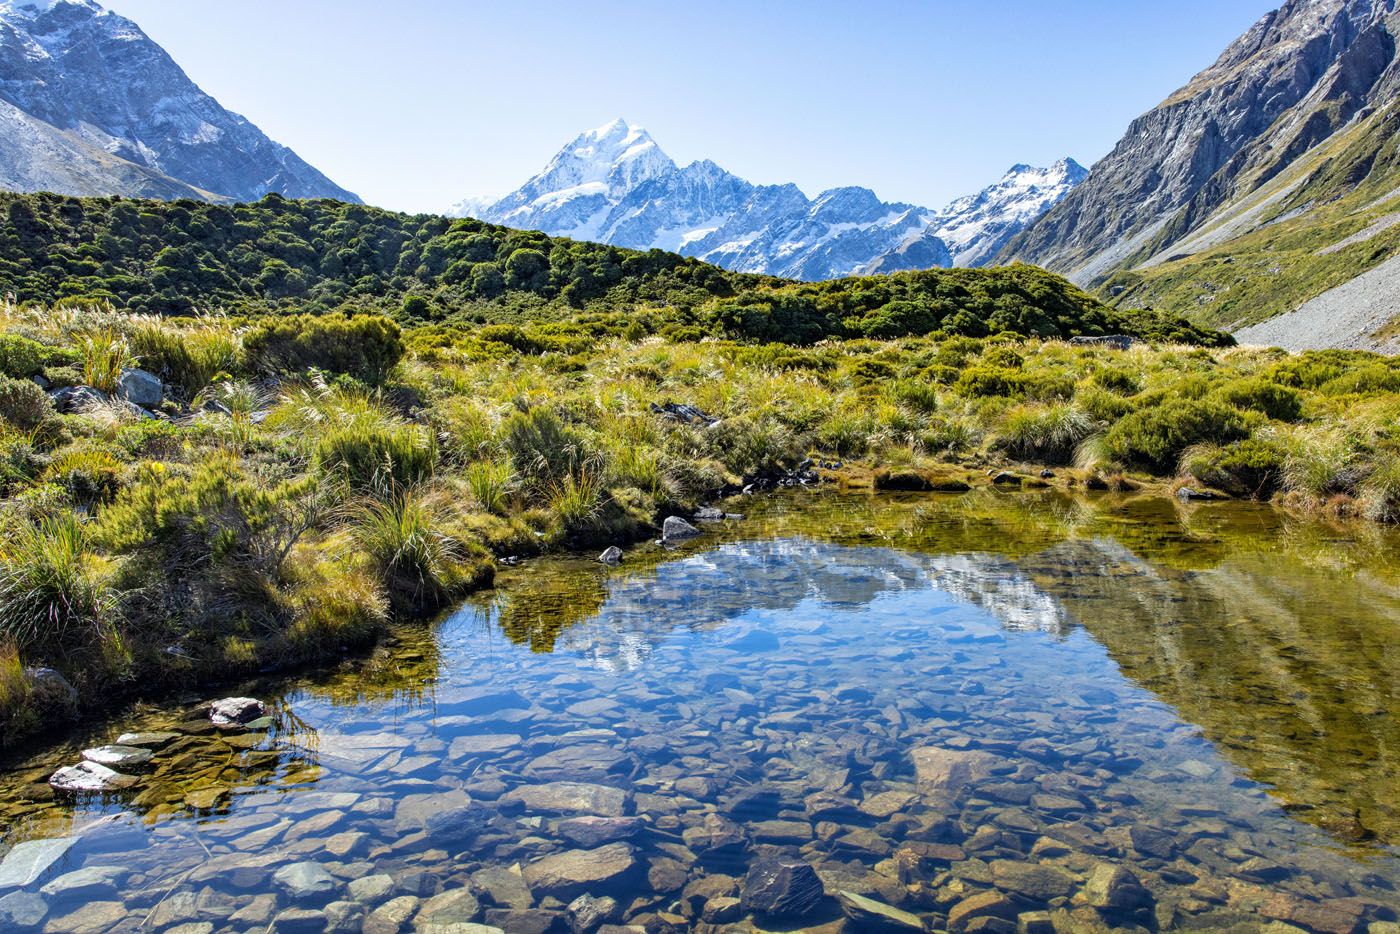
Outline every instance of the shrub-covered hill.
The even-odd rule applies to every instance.
[[[660,250],[641,252],[433,215],[408,215],[333,201],[289,201],[274,195],[252,204],[228,205],[0,193],[0,290],[22,303],[107,302],[119,310],[175,315],[217,307],[248,314],[280,310],[322,312],[347,306],[389,312],[405,322],[448,320],[507,322],[572,316],[578,309],[627,311],[649,305],[669,335],[693,339],[709,335],[802,344],[828,337],[893,337],[937,333],[978,337],[998,333],[1049,337],[1125,333],[1151,339],[1224,346],[1230,338],[1151,311],[1116,311],[1050,273],[1024,266],[985,270],[940,270],[814,283],[800,283],[734,272]]]

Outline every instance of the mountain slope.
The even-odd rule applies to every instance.
[[[639,249],[657,248],[681,252],[731,269],[816,281],[854,274],[982,263],[1019,229],[1065,195],[1084,176],[1084,170],[1068,159],[1046,170],[1017,165],[998,183],[980,194],[960,199],[941,212],[910,204],[882,202],[869,188],[837,187],[810,199],[794,185],[754,185],[705,159],[679,168],[642,128],[619,120],[580,135],[520,189],[497,201],[471,198],[453,207],[451,214]],[[957,247],[950,251],[944,231]]]
[[[101,195],[117,190],[134,196],[167,199],[192,198],[216,200],[216,196],[112,155],[72,134],[59,130],[0,99],[0,189],[15,191],[51,191],[71,195]]]
[[[1218,327],[1241,328],[1293,310],[1382,264],[1400,250],[1400,236],[1389,218],[1400,208],[1400,164],[1395,147],[1400,124],[1400,20],[1395,0],[1292,0],[1257,23],[1204,72],[1132,125],[1113,152],[1064,200],[1012,239],[996,260],[1037,262],[1083,285],[1096,285],[1127,307],[1161,307]],[[1334,320],[1325,342],[1348,346],[1379,346],[1369,332],[1340,333],[1348,328],[1372,329],[1385,304],[1368,314]],[[1302,331],[1291,335],[1287,321],[1269,330],[1244,332],[1302,348],[1322,339],[1316,312],[1289,320]]]
[[[23,148],[38,132],[32,121],[23,121],[29,131],[20,133],[17,120],[4,122],[5,145],[28,160],[28,170],[15,176],[29,182],[25,187],[89,192],[95,187],[108,194],[169,196],[147,180],[156,175],[178,180],[186,186],[238,200],[255,200],[272,191],[294,198],[317,197],[359,200],[240,116],[225,109],[192,82],[166,52],[131,22],[88,0],[6,0],[0,3],[0,99],[37,121],[56,129],[121,162],[96,159],[61,145],[56,153],[51,134],[38,133],[49,142],[29,152]],[[87,190],[72,186],[72,168],[58,152],[80,157]]]

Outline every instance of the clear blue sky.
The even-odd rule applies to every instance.
[[[935,206],[984,186],[1017,161],[1043,165],[1068,154],[1088,165],[1109,151],[1129,122],[1212,62],[1229,42],[1277,3],[1272,0],[924,0],[865,0],[860,4],[822,0],[222,0],[109,0],[107,6],[137,21],[208,92],[371,203],[406,210],[439,210],[467,195],[504,193],[518,186],[576,134],[620,116],[646,127],[676,162],[707,158],[755,182],[797,182],[809,195],[836,185],[865,184],[884,198]]]

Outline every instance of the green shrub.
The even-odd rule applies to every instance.
[[[28,657],[58,662],[89,650],[118,651],[121,640],[118,631],[118,597],[111,580],[111,564],[90,551],[87,527],[70,513],[32,523],[26,521],[8,530],[0,543],[0,633]]]
[[[443,531],[445,512],[437,501],[422,493],[407,491],[383,500],[367,500],[354,515],[352,525],[354,539],[367,555],[383,581],[394,609],[404,614],[419,614],[435,610],[473,587],[490,580],[492,567],[483,550],[459,540]]]
[[[982,362],[985,366],[1012,369],[1021,369],[1024,365],[1024,357],[1011,347],[1001,346],[987,351],[982,358]]]
[[[362,492],[403,490],[423,481],[434,473],[438,457],[436,441],[430,432],[419,426],[365,418],[329,425],[316,440],[314,461],[321,471],[341,476],[354,488]]]
[[[1013,458],[1040,463],[1062,465],[1071,463],[1077,447],[1094,431],[1094,422],[1087,414],[1073,406],[1063,404],[1022,406],[1010,411],[995,435],[994,444]]]
[[[862,386],[885,383],[894,379],[897,371],[891,364],[881,361],[864,359],[857,362],[852,368],[852,378],[856,384]]]
[[[82,334],[76,342],[81,358],[81,367],[83,379],[86,384],[106,393],[114,393],[119,378],[125,369],[139,365],[139,361],[132,351],[126,336],[109,327]]]
[[[556,414],[548,409],[538,407],[513,414],[503,426],[502,445],[516,472],[523,477],[538,491],[561,481],[567,476],[576,476],[594,457],[589,445],[582,435],[564,424]]]
[[[1192,400],[1179,399],[1166,401],[1159,405],[1130,412],[1110,428],[1104,438],[1104,455],[1122,464],[1145,467],[1159,474],[1167,474],[1175,469],[1183,452],[1193,445],[1204,443],[1225,444],[1247,438],[1252,425],[1244,412],[1217,400]]]
[[[398,325],[383,316],[362,314],[350,315],[337,314],[325,316],[301,315],[263,320],[245,336],[244,347],[248,360],[258,370],[269,373],[300,373],[313,369],[348,375],[372,385],[383,382],[403,357],[404,346]]]
[[[1259,412],[1272,419],[1287,422],[1295,422],[1302,417],[1302,398],[1297,391],[1261,377],[1234,380],[1216,390],[1214,395],[1223,402],[1240,408]]]
[[[984,397],[1018,398],[1024,393],[1025,377],[1021,372],[1007,368],[978,364],[964,369],[954,385],[954,390],[963,396],[972,398]]]
[[[1190,448],[1182,456],[1181,471],[1204,485],[1235,495],[1266,499],[1282,486],[1286,456],[1282,445],[1268,439],[1250,438],[1223,446],[1208,444]]]
[[[893,388],[893,394],[895,401],[910,408],[917,412],[928,414],[938,410],[938,394],[934,384],[920,380],[906,379],[897,382]]]
[[[6,333],[0,335],[0,375],[20,379],[24,379],[40,374],[49,356],[50,348],[16,334]]]
[[[1365,395],[1400,392],[1400,370],[1383,363],[1376,363],[1346,372],[1324,383],[1318,390],[1324,395],[1335,396],[1354,394]]]
[[[87,448],[67,451],[53,458],[45,475],[45,480],[62,487],[75,502],[85,505],[106,503],[113,499],[121,487],[122,469],[121,465],[112,454],[104,450]]]
[[[55,414],[55,409],[47,393],[30,380],[0,377],[0,415],[20,430],[31,431]]]
[[[742,415],[726,419],[706,430],[703,436],[707,452],[717,460],[733,475],[747,480],[782,473],[796,465],[802,458],[803,451],[799,441],[788,428],[775,418],[767,415]]]
[[[1096,371],[1090,378],[1090,384],[1109,392],[1125,396],[1132,396],[1141,390],[1141,382],[1138,375],[1124,368],[1112,367],[1106,367]]]
[[[132,330],[132,346],[144,367],[181,391],[185,399],[192,399],[222,374],[233,374],[241,368],[241,346],[237,335],[229,328],[211,324],[180,328],[147,321]]]
[[[467,466],[464,475],[465,482],[475,505],[484,511],[496,514],[502,514],[506,512],[515,476],[509,464],[493,461],[475,461]]]

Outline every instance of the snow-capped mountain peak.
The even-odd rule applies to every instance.
[[[1043,169],[1018,164],[987,191],[959,200],[940,213],[914,204],[884,202],[869,188],[854,186],[831,188],[810,199],[795,185],[755,185],[704,159],[679,168],[643,128],[620,119],[579,135],[553,157],[543,170],[510,195],[489,204],[486,199],[468,199],[454,206],[450,214],[640,249],[659,248],[694,256],[732,269],[805,279],[824,279],[860,273],[952,265],[955,257],[942,231],[957,239],[956,258],[968,265],[992,256],[1008,238],[1066,193],[1084,173],[1071,159]]]

